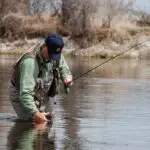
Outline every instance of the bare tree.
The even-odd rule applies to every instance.
[[[106,12],[104,16],[106,16],[103,19],[103,26],[109,28],[110,28],[111,24],[111,23],[115,17],[121,17],[129,12],[133,9],[134,0],[127,0],[129,1],[123,0],[104,0],[104,6],[102,7],[105,7],[105,12]]]
[[[6,6],[7,4],[6,0],[0,0],[0,15],[2,15],[5,11]]]
[[[62,23],[65,25],[69,26],[69,27],[71,31],[72,35],[76,36],[80,36],[85,32],[89,25],[89,18],[90,16],[96,9],[95,1],[87,0],[62,0]]]
[[[39,14],[45,11],[46,6],[48,2],[44,0],[28,0],[28,3],[29,11],[31,15],[38,14]]]

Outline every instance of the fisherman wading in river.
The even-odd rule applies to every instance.
[[[49,121],[50,121],[51,115],[50,113],[45,110],[41,110],[41,105],[46,104],[49,99],[49,97],[54,97],[57,93],[58,95],[58,88],[59,78],[61,79],[63,83],[65,88],[69,88],[72,84],[72,76],[64,57],[61,53],[64,46],[64,42],[61,36],[56,34],[50,34],[50,35],[46,37],[46,38],[42,44],[41,43],[37,45],[30,51],[29,51],[22,56],[15,64],[13,69],[14,69],[11,80],[10,95],[10,99],[13,107],[19,118],[19,119],[24,120],[29,120],[34,121],[37,123],[43,123]]]

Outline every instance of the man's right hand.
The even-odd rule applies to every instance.
[[[46,118],[46,113],[42,112],[38,112],[38,111],[34,113],[33,116],[33,121],[36,123],[40,124],[46,122],[50,121]]]

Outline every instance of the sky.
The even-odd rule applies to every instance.
[[[136,9],[137,8],[141,8],[139,9],[145,10],[145,11],[150,13],[150,0],[135,0]]]

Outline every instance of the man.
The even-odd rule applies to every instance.
[[[41,93],[45,96],[48,91],[45,85],[46,85],[51,82],[54,76],[54,69],[55,71],[57,67],[59,71],[57,75],[57,79],[59,74],[61,79],[64,84],[64,87],[70,87],[72,84],[72,76],[67,64],[62,54],[61,53],[64,46],[64,42],[61,36],[56,34],[51,34],[46,38],[44,43],[39,47],[41,48],[35,48],[31,51],[24,54],[17,62],[14,66],[14,70],[11,81],[12,85],[10,93],[10,99],[13,107],[19,118],[23,120],[31,120],[36,122],[37,123],[43,123],[49,121],[49,113],[44,112],[40,112],[40,104],[36,104],[36,99],[41,99],[36,95],[40,95],[40,91],[36,90],[39,89],[43,89]],[[42,81],[43,85],[42,87],[43,88],[39,87],[38,81]],[[53,96],[55,95],[53,92]]]

